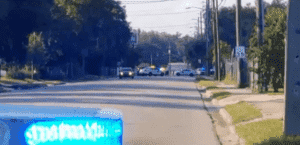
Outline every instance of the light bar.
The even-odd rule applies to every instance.
[[[93,145],[99,144],[108,145],[122,145],[123,127],[123,122],[122,113],[117,110],[108,108],[99,110],[84,108],[70,108],[53,106],[53,107],[21,105],[0,104],[1,109],[0,112],[0,129],[5,138],[0,137],[0,144],[5,145],[54,145],[65,144],[80,145],[84,144]]]

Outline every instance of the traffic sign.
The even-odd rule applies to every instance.
[[[138,32],[135,30],[133,30],[131,38],[130,42],[131,40],[131,44],[132,43],[135,45],[139,44],[138,43]]]
[[[240,58],[244,58],[245,56],[245,47],[243,46],[237,46],[236,49],[236,57]]]

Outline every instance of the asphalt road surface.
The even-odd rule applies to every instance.
[[[123,113],[124,125],[123,144],[126,145],[215,145],[220,144],[217,139],[211,120],[203,106],[200,95],[196,88],[194,81],[195,77],[182,76],[176,77],[156,76],[146,77],[138,76],[133,79],[129,78],[120,79],[114,78],[98,81],[94,81],[75,83],[67,83],[63,85],[53,86],[29,90],[16,90],[9,93],[0,93],[0,102],[7,104],[21,105],[52,106],[80,107],[89,108],[111,108],[119,110]],[[215,106],[207,106],[213,108]]]

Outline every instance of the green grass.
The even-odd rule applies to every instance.
[[[31,83],[35,82],[35,80],[29,79],[27,78],[23,80],[17,79],[6,77],[1,77],[0,80],[1,83],[10,84],[16,83],[20,83],[33,84]],[[49,81],[45,80],[38,80],[41,81],[46,81],[42,84],[58,84],[62,82],[58,80],[53,80]]]
[[[237,85],[236,77],[232,78],[231,77],[229,73],[225,76],[225,78],[222,82],[226,84],[227,85]]]
[[[232,94],[229,92],[214,92],[212,96],[212,98],[214,98],[218,100],[220,100],[230,96]]]
[[[199,83],[200,86],[207,87],[216,87],[216,82],[214,81],[205,80],[201,80]]]
[[[210,86],[206,88],[206,90],[219,89],[223,89],[215,86]]]
[[[267,92],[262,92],[261,94],[275,95],[284,95],[284,89],[283,88],[279,88],[278,91],[279,92],[274,92],[274,89],[273,88],[269,88]]]
[[[269,120],[264,120],[262,121],[249,123],[244,125],[238,126],[235,127],[237,134],[244,139],[245,139],[246,143],[246,145],[254,145],[252,144],[261,145],[271,145],[271,141],[278,141],[280,140],[279,137],[282,137],[283,133],[283,121],[280,119],[267,119]],[[274,144],[274,145],[278,145],[277,144]],[[281,145],[282,144],[278,144],[279,145]]]
[[[250,104],[249,104],[246,102],[242,101],[236,104],[228,105],[225,108],[227,112],[231,115],[233,120],[233,124],[236,124],[241,122],[248,121],[253,119],[262,117],[262,114],[259,109],[256,108]]]
[[[0,82],[8,84],[17,83],[27,83],[27,81],[23,80],[15,79],[7,77],[0,77]]]

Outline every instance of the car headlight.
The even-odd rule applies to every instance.
[[[123,72],[120,72],[120,75],[123,75]]]

